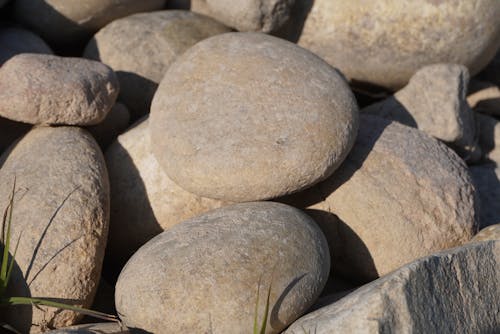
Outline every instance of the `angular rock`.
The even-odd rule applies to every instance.
[[[175,59],[190,47],[205,38],[230,31],[230,29],[210,18],[187,11],[177,11],[170,10],[157,12],[136,14],[114,21],[98,32],[89,43],[86,48],[83,57],[99,60],[108,65],[117,73],[121,88],[119,99],[125,103],[131,110],[135,119],[149,112],[151,101],[159,83],[170,65]]]
[[[500,44],[500,26],[497,21],[500,16],[500,2],[493,0],[482,0],[474,1],[466,0],[444,1],[429,0],[416,2],[411,0],[394,1],[390,0],[367,2],[363,0],[346,1],[342,0],[315,0],[306,20],[298,44],[309,49],[337,68],[355,83],[366,82],[395,90],[399,89],[406,84],[412,75],[423,66],[438,63],[450,63],[463,64],[468,67],[472,75],[478,73],[492,59]],[[462,29],[457,29],[458,24]]]
[[[38,33],[48,41],[59,45],[80,42],[87,38],[92,34],[113,20],[130,15],[134,13],[161,9],[165,3],[165,0],[106,0],[79,2],[81,1],[51,0],[17,0],[14,4],[14,15],[17,21],[21,22],[29,27]]]
[[[487,227],[483,229],[477,234],[472,238],[470,242],[478,242],[494,240],[499,240],[500,242],[500,224],[496,224]]]
[[[119,90],[118,81],[113,71],[108,67],[98,62],[79,58],[67,58],[50,55],[32,54],[21,54],[12,58],[0,67],[0,116],[13,120],[33,124],[70,125],[94,125],[103,120],[115,102]]]
[[[401,268],[396,271],[361,288],[335,303],[331,304],[304,316],[291,325],[284,333],[289,334],[318,333],[316,334],[356,333],[495,333],[500,327],[500,319],[497,311],[500,298],[500,241],[492,241],[468,245],[439,253],[416,261]]]
[[[17,183],[14,204],[11,240],[19,240],[19,248],[16,255],[16,268],[13,272],[12,284],[8,290],[9,295],[52,298],[87,308],[91,305],[99,280],[109,224],[109,183],[103,156],[93,138],[83,129],[72,127],[40,127],[32,130],[0,157],[0,207],[3,211],[7,206],[14,179]],[[43,307],[19,306],[1,310],[6,321],[23,333],[32,332],[38,332],[46,328],[62,327],[74,324],[82,316],[72,312]]]
[[[225,204],[220,201],[204,198],[187,192],[172,181],[162,170],[151,151],[151,147],[148,124],[147,117],[123,134],[110,146],[106,153],[106,160],[110,178],[111,193],[111,220],[108,246],[106,252],[107,256],[113,264],[124,264],[137,249],[158,234],[180,222]]]
[[[473,80],[469,86],[469,88],[472,92],[468,94],[467,101],[473,109],[482,113],[489,114],[495,116],[500,116],[500,87],[492,83],[484,82]]]
[[[248,32],[263,32],[268,33],[276,31],[290,19],[290,11],[296,0],[233,0],[229,1],[225,0],[191,0],[191,10],[211,17],[239,31]]]
[[[488,226],[500,223],[500,204],[499,200],[500,196],[500,170],[496,164],[486,164],[485,165],[473,166],[470,167],[470,172],[476,189],[479,196],[480,208],[480,214],[479,225],[481,229]]]
[[[408,85],[387,99],[362,109],[362,112],[371,114],[397,121],[403,124],[414,127],[450,145],[465,161],[477,161],[480,157],[480,151],[476,143],[476,127],[473,112],[467,104],[466,96],[469,79],[469,74],[466,67],[454,64],[434,64],[419,69],[411,78]]]
[[[122,133],[128,128],[130,121],[130,115],[129,111],[126,106],[120,103],[116,103],[111,109],[104,120],[100,123],[96,125],[87,127],[87,129],[94,137],[100,146],[103,151],[116,139],[118,135]]]
[[[357,133],[358,107],[351,91],[338,72],[313,54],[291,43],[268,35],[253,33],[229,33],[210,38],[195,45],[182,56],[170,67],[160,85],[152,103],[150,128],[152,141],[152,150],[161,166],[172,180],[185,189],[201,196],[230,201],[245,201],[266,199],[294,192],[310,186],[329,176],[341,163],[351,148]]]
[[[312,219],[299,210],[279,203],[263,202],[253,202],[234,205],[215,210],[177,225],[148,242],[129,261],[121,273],[117,283],[115,297],[117,309],[125,325],[155,333],[182,333],[188,331],[194,333],[245,333],[251,331],[258,301],[258,322],[262,322],[267,296],[270,287],[269,310],[266,333],[278,333],[307,309],[319,295],[326,281],[330,267],[328,249],[325,238]]]
[[[356,143],[346,160],[332,176],[323,182],[302,192],[279,200],[301,208],[309,208],[306,212],[318,222],[330,243],[333,266],[338,273],[354,280],[370,281],[384,275],[407,263],[440,250],[460,245],[470,240],[477,230],[476,209],[478,205],[470,176],[463,160],[443,144],[415,129],[373,116],[362,115],[360,129]]]
[[[126,327],[117,323],[111,323],[99,323],[83,324],[69,327],[47,332],[47,334],[97,334],[95,333],[104,334],[129,334],[130,332]]]
[[[496,119],[492,117],[478,113],[476,113],[475,116],[477,122],[479,135],[478,142],[485,158],[493,162],[498,165],[500,165],[500,122]]]
[[[53,54],[51,49],[40,37],[28,30],[15,27],[2,27],[0,30],[0,66],[9,59],[18,54],[25,53]]]

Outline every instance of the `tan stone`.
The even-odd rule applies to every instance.
[[[319,223],[330,242],[333,266],[337,272],[353,279],[372,280],[418,258],[443,249],[460,245],[469,240],[476,231],[476,199],[473,185],[463,160],[443,144],[415,129],[373,116],[362,115],[360,129],[355,145],[344,163],[330,178],[309,189],[281,200],[301,208],[308,208],[307,212]]]
[[[0,66],[6,61],[16,55],[22,53],[30,53],[53,54],[51,49],[40,37],[28,30],[15,27],[8,27],[4,28],[0,28]]]
[[[141,246],[156,235],[180,222],[225,204],[220,201],[204,198],[190,193],[181,188],[171,180],[162,170],[151,151],[148,123],[147,118],[135,125],[117,139],[106,152],[106,160],[108,168],[112,195],[111,200],[111,220],[107,256],[113,264],[124,264],[133,253]]]
[[[150,129],[152,138],[152,150],[161,166],[172,180],[185,189],[201,196],[231,201],[246,201],[270,198],[294,192],[310,186],[329,176],[340,165],[352,146],[357,132],[358,108],[352,93],[344,80],[333,68],[311,53],[291,43],[268,35],[255,33],[228,33],[204,40],[190,49],[170,67],[160,85],[152,104]]]
[[[96,125],[85,128],[92,134],[98,143],[102,150],[104,150],[122,133],[128,128],[130,121],[130,115],[129,111],[126,106],[120,103],[116,103],[111,109],[104,120],[100,123]]]
[[[271,287],[269,302],[269,316],[265,333],[278,333],[305,311],[319,295],[327,279],[330,266],[327,243],[323,235],[312,219],[299,210],[282,204],[269,202],[254,202],[233,205],[218,209],[176,225],[145,244],[130,260],[121,273],[116,286],[115,298],[117,309],[125,325],[155,333],[247,333],[252,331],[256,304],[259,324],[262,320],[269,287]],[[260,284],[260,293],[256,290]]]
[[[103,120],[115,102],[119,90],[118,81],[113,71],[108,67],[98,62],[79,58],[67,58],[50,55],[34,54],[19,54],[0,66],[0,115],[13,120],[33,124],[72,125],[94,125]]]
[[[494,240],[499,240],[500,242],[500,224],[496,224],[487,227],[479,231],[479,233],[474,236],[471,240],[470,242],[480,242]]]
[[[129,107],[135,119],[136,118],[149,112],[151,101],[158,85],[167,69],[174,60],[190,47],[205,38],[230,31],[230,29],[210,18],[187,11],[179,11],[169,10],[147,13],[136,14],[114,21],[99,31],[88,44],[84,53],[84,57],[101,61],[111,67],[117,74],[121,87],[119,99]]]
[[[472,75],[476,74],[492,59],[500,44],[500,26],[497,21],[500,16],[500,2],[496,0],[459,0],[447,1],[427,0],[423,1],[403,0],[398,1],[388,0],[371,1],[359,0],[315,0],[306,21],[298,44],[316,53],[355,82],[368,82],[395,90],[401,88],[420,67],[435,63],[454,63],[467,65]]]
[[[467,100],[469,104],[473,109],[482,113],[489,114],[495,116],[500,116],[500,87],[492,83],[477,81],[472,79],[469,89],[473,91],[468,95]]]
[[[40,127],[32,130],[0,157],[0,183],[0,207],[2,212],[7,206],[14,179],[17,183],[13,214],[11,240],[19,240],[19,248],[15,257],[16,265],[8,292],[10,295],[52,298],[86,308],[90,307],[98,284],[107,236],[109,220],[109,186],[105,163],[99,148],[92,137],[84,130],[73,127]],[[57,310],[53,308],[24,306],[1,309],[6,321],[23,333],[37,333],[45,327],[61,327],[74,324],[81,316],[73,312]]]
[[[351,333],[441,333],[445,334],[464,333],[495,333],[500,327],[500,319],[498,315],[498,302],[500,298],[500,241],[473,244],[438,253],[414,262],[361,288],[335,303],[331,304],[302,317],[289,327],[284,333],[289,334],[315,333],[320,334]]]

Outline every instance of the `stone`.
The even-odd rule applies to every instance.
[[[94,0],[83,3],[78,1],[54,0],[18,0],[14,2],[13,13],[16,20],[27,26],[39,34],[48,41],[57,45],[70,44],[83,41],[108,23],[120,18],[139,12],[157,10],[163,8],[166,0],[144,0],[140,1],[132,0]]]
[[[130,332],[126,327],[118,323],[110,322],[105,323],[97,323],[83,324],[60,329],[47,332],[47,334],[93,334],[97,333],[102,334],[129,334]]]
[[[500,242],[500,223],[498,224],[492,225],[487,227],[483,229],[477,234],[472,238],[471,242],[480,242],[494,240],[499,240]]]
[[[498,302],[500,298],[500,241],[492,241],[468,245],[438,253],[416,261],[359,289],[340,300],[304,316],[291,325],[284,333],[293,334],[314,333],[318,334],[355,333],[495,333],[500,327],[500,320],[498,316]]]
[[[476,232],[477,224],[477,204],[475,191],[465,163],[448,147],[418,130],[371,115],[362,115],[360,129],[355,145],[344,163],[331,177],[315,186],[302,192],[279,200],[300,208],[307,208],[307,212],[320,226],[330,242],[333,266],[338,274],[350,279],[366,282],[384,275],[411,261],[444,249],[457,246],[469,241]]]
[[[496,164],[485,164],[484,165],[472,166],[470,168],[470,172],[476,189],[479,196],[480,208],[480,214],[479,225],[480,229],[500,223],[500,205],[499,201],[500,195],[500,170]]]
[[[169,10],[163,11],[136,14],[114,21],[102,29],[94,36],[85,49],[83,56],[90,59],[99,60],[113,68],[119,78],[121,90],[119,98],[129,107],[135,119],[149,113],[151,101],[159,83],[163,77],[167,69],[176,58],[197,42],[208,37],[230,31],[230,29],[210,18],[187,11],[180,11]]]
[[[488,114],[495,116],[500,116],[500,87],[494,84],[488,82],[484,82],[473,80],[469,86],[469,90],[473,90],[467,97],[467,101],[471,107],[476,111],[483,113]]]
[[[180,222],[224,205],[221,201],[204,198],[188,192],[176,184],[164,173],[151,151],[151,146],[148,123],[148,117],[133,126],[113,143],[106,152],[105,157],[109,173],[111,190],[111,211],[109,240],[106,255],[113,264],[123,265],[137,249],[158,234]]]
[[[209,16],[239,31],[246,32],[261,32],[268,33],[276,31],[290,19],[290,12],[296,0],[191,0],[191,10],[195,12]]]
[[[361,112],[375,115],[397,121],[403,124],[414,127],[434,137],[443,141],[453,148],[466,161],[476,161],[480,159],[482,153],[476,143],[476,126],[473,112],[467,104],[466,91],[469,80],[469,74],[467,68],[461,65],[451,64],[433,64],[419,69],[411,78],[407,86],[397,92],[391,97],[362,109]]]
[[[19,247],[15,256],[16,264],[8,293],[15,296],[26,296],[52,298],[86,308],[90,307],[98,285],[106,243],[109,221],[109,184],[104,159],[94,139],[84,130],[74,127],[39,127],[33,129],[0,157],[0,207],[2,211],[7,207],[14,182],[16,181],[11,240],[19,240]],[[38,306],[16,306],[1,311],[7,322],[23,333],[37,333],[47,328],[56,328],[75,324],[82,316],[73,312]]]
[[[150,127],[153,153],[168,176],[181,187],[200,196],[235,202],[269,199],[304,189],[328,177],[342,162],[352,146],[356,137],[358,121],[358,108],[352,93],[344,80],[336,70],[311,53],[287,41],[260,33],[228,33],[201,41],[186,52],[171,66],[160,84],[152,103]]]
[[[476,113],[475,116],[477,122],[477,126],[479,130],[478,142],[480,146],[484,156],[488,161],[493,162],[498,166],[500,163],[500,122],[496,119],[487,115]]]
[[[103,151],[107,149],[116,138],[128,128],[130,121],[130,113],[127,107],[120,103],[116,103],[109,112],[104,120],[100,123],[94,126],[90,126],[86,128],[94,137]]]
[[[116,285],[115,299],[118,312],[125,326],[155,333],[246,333],[251,331],[256,313],[261,324],[268,292],[271,288],[266,333],[279,333],[311,306],[320,293],[326,281],[330,267],[328,248],[325,238],[312,219],[299,210],[282,204],[269,202],[250,202],[224,207],[180,223],[151,240],[138,250],[123,269]]]
[[[2,46],[0,49],[0,66],[14,56],[23,53],[53,54],[53,52],[49,46],[38,36],[30,31],[21,28],[13,27],[0,27],[0,45]]]
[[[472,76],[479,72],[492,59],[500,45],[500,26],[497,21],[500,16],[500,3],[496,0],[465,0],[445,1],[431,0],[421,1],[405,0],[399,1],[385,0],[368,2],[363,0],[346,1],[342,0],[315,0],[304,25],[298,44],[309,49],[337,68],[351,80],[353,84],[366,83],[378,85],[393,90],[402,88],[414,73],[423,66],[438,63],[453,63],[466,65]]]
[[[102,121],[112,107],[117,97],[119,88],[116,76],[110,68],[98,62],[79,58],[67,58],[50,55],[34,54],[20,54],[10,59],[0,67],[0,115],[11,120],[33,124],[56,125],[93,125]]]
[[[32,126],[28,124],[12,121],[6,118],[0,117],[0,154],[6,149],[17,139],[21,137],[25,134],[30,130]]]

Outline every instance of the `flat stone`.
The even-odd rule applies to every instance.
[[[374,116],[362,115],[360,129],[355,145],[344,163],[331,177],[315,186],[302,192],[279,200],[306,209],[320,226],[330,242],[333,266],[338,273],[348,278],[365,282],[382,276],[413,260],[447,248],[458,246],[470,240],[477,229],[476,214],[478,205],[475,191],[465,163],[448,147],[418,130]]]
[[[251,202],[224,207],[183,222],[162,233],[140,248],[129,261],[121,273],[116,286],[115,298],[117,310],[126,326],[154,333],[246,333],[251,331],[256,313],[260,324],[263,318],[268,292],[270,288],[269,311],[266,333],[279,333],[311,306],[322,290],[327,278],[330,267],[328,249],[324,236],[312,219],[299,210],[282,204],[269,202]]]
[[[500,327],[500,319],[498,315],[498,303],[500,299],[500,241],[492,241],[472,244],[435,254],[412,263],[359,289],[340,300],[304,316],[291,325],[284,333],[293,334],[314,333],[318,334],[353,333],[495,333]]]
[[[498,224],[492,225],[485,228],[479,231],[479,233],[474,236],[471,240],[471,242],[480,242],[494,240],[500,240],[500,223]]]
[[[311,53],[291,43],[265,34],[249,33],[229,33],[210,38],[200,42],[190,49],[170,67],[160,85],[152,103],[150,128],[152,141],[152,150],[161,166],[172,180],[188,191],[201,196],[229,201],[248,201],[272,198],[304,189],[328,177],[341,163],[354,143],[358,122],[358,108],[352,93],[344,80],[336,70]]]
[[[487,164],[470,167],[470,172],[476,189],[479,196],[480,209],[479,212],[480,216],[479,220],[481,229],[491,225],[500,224],[500,204],[499,200],[500,196],[500,170],[496,164],[490,163],[492,164]]]
[[[103,120],[114,104],[119,90],[118,81],[113,71],[108,67],[99,62],[78,58],[67,58],[50,55],[34,54],[20,54],[10,59],[0,67],[0,115],[11,120],[33,124],[68,125],[94,125]]]
[[[25,53],[53,54],[53,52],[49,46],[38,36],[31,31],[15,27],[2,27],[0,30],[0,45],[2,46],[0,49],[0,66],[9,59],[18,54]]]
[[[385,0],[367,2],[363,0],[315,0],[305,22],[298,44],[309,49],[337,68],[355,83],[365,82],[396,90],[404,86],[415,72],[423,66],[438,63],[449,63],[464,64],[473,76],[488,64],[500,46],[500,26],[497,21],[500,16],[500,2],[496,0],[480,0],[476,1],[464,0],[449,1],[427,0],[423,1],[403,0],[399,1]]]
[[[108,65],[117,73],[121,88],[119,99],[125,103],[130,109],[134,119],[145,114],[149,113],[151,101],[159,83],[163,77],[167,69],[176,58],[197,42],[208,37],[231,31],[227,27],[208,17],[187,11],[168,10],[148,13],[135,14],[112,22],[102,29],[94,36],[85,49],[83,56],[90,59],[99,60]]]
[[[32,130],[1,156],[0,161],[0,207],[2,211],[7,207],[14,180],[16,180],[16,194],[14,200],[11,240],[19,240],[19,247],[15,258],[16,263],[8,295],[54,298],[63,302],[87,308],[91,306],[99,280],[109,224],[109,184],[103,156],[93,138],[84,130],[74,127],[39,127]],[[23,333],[37,333],[47,327],[56,328],[75,324],[82,316],[73,312],[38,306],[15,306],[1,310],[6,322]]]

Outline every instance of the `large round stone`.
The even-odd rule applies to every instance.
[[[454,63],[466,65],[473,76],[489,63],[500,45],[500,2],[496,0],[452,0],[448,1],[430,0],[421,1],[407,0],[396,1],[390,0],[369,1],[363,0],[315,0],[312,8],[305,22],[299,44],[316,53],[341,71],[352,80],[372,83],[396,90],[405,85],[414,72],[425,65],[436,63]]]
[[[307,309],[319,295],[327,279],[330,266],[327,243],[323,235],[312,219],[299,210],[282,204],[267,202],[255,202],[234,205],[215,210],[177,225],[148,242],[132,257],[123,270],[117,282],[115,298],[118,312],[126,326],[154,333],[251,333],[256,312],[260,324],[263,319],[268,292],[270,288],[269,313],[266,333],[278,333]]]
[[[358,107],[349,87],[336,70],[311,53],[289,42],[267,35],[255,33],[228,33],[204,40],[190,49],[170,67],[160,85],[153,101],[150,127],[152,139],[152,150],[161,165],[172,180],[187,190],[201,196],[233,201],[260,200],[294,192],[310,186],[331,175],[343,160],[352,146],[357,132]]]

